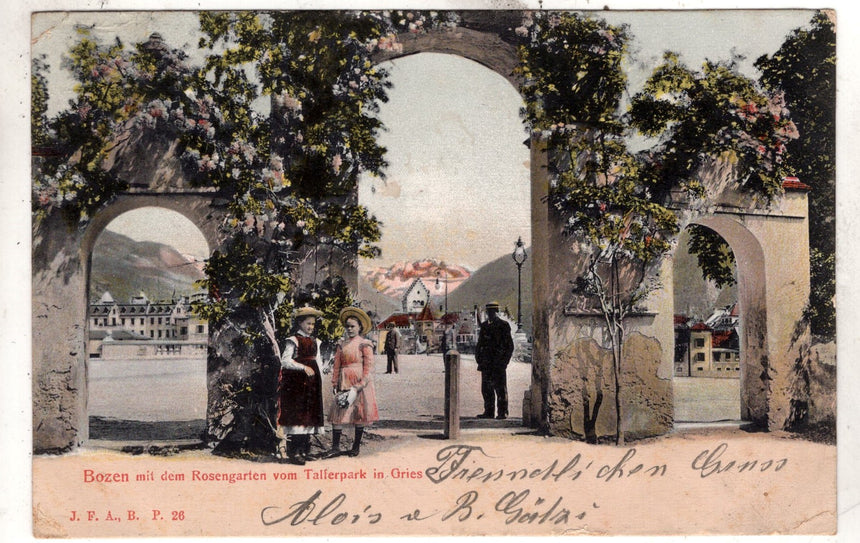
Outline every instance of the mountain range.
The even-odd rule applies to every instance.
[[[476,305],[482,308],[487,302],[498,301],[502,309],[507,308],[512,318],[516,320],[517,302],[517,269],[510,255],[503,255],[472,272],[461,266],[447,264],[431,259],[412,262],[398,262],[387,268],[375,268],[362,274],[359,284],[359,298],[367,301],[382,318],[401,310],[401,299],[415,278],[421,278],[431,293],[430,302],[433,309],[437,311],[445,305],[444,285],[436,288],[436,272],[444,269],[448,274],[448,298],[447,303],[449,312],[472,309]],[[527,330],[531,329],[532,300],[531,293],[531,264],[527,259],[522,268],[522,315],[523,325]]]
[[[105,230],[99,235],[92,253],[89,295],[91,302],[96,301],[108,290],[116,301],[124,302],[143,291],[150,300],[164,300],[196,292],[193,282],[203,278],[202,262],[197,262],[190,256],[181,254],[172,247],[161,243],[134,240],[128,237],[109,230]]]

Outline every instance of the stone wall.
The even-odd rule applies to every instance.
[[[602,347],[593,338],[582,338],[573,341],[555,356],[553,386],[549,399],[550,420],[549,429],[555,435],[583,439],[586,435],[586,419],[593,419],[595,436],[599,438],[616,435],[615,386],[611,351]],[[672,379],[657,378],[657,370],[662,360],[662,348],[656,340],[635,332],[625,341],[621,363],[621,399],[622,425],[626,438],[635,439],[665,434],[672,429],[673,420]],[[599,408],[595,415],[595,406],[599,401]]]
[[[59,214],[54,214],[35,227],[32,260],[33,270],[32,284],[33,356],[32,386],[33,406],[33,447],[36,452],[61,452],[77,446],[87,439],[86,398],[86,369],[85,346],[87,301],[86,296],[85,256],[80,251],[81,232],[74,226],[68,225]]]

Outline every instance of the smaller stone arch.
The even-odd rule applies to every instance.
[[[767,394],[769,383],[766,377],[767,373],[762,365],[768,363],[766,281],[764,253],[761,243],[754,234],[733,216],[725,214],[696,217],[685,226],[697,224],[711,229],[723,238],[733,251],[737,267],[738,283],[738,305],[740,317],[740,349],[742,356],[740,381],[741,399],[741,419],[761,423],[767,422]]]
[[[88,259],[99,235],[111,221],[126,212],[146,207],[153,207],[167,209],[178,213],[186,218],[200,230],[207,242],[210,254],[220,246],[221,241],[218,230],[221,214],[213,208],[212,193],[202,192],[178,193],[174,192],[164,193],[124,193],[103,208],[99,210],[88,224],[82,238],[80,248],[83,256]]]

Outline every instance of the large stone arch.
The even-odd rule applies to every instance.
[[[785,428],[790,412],[790,394],[793,364],[800,355],[799,346],[809,341],[808,332],[802,321],[803,310],[808,300],[810,287],[807,204],[807,192],[790,187],[772,207],[762,209],[719,206],[711,213],[693,218],[689,224],[700,224],[717,232],[732,247],[738,267],[738,301],[741,321],[740,338],[743,361],[741,369],[741,418],[772,430]]]
[[[174,211],[185,217],[200,230],[207,242],[210,254],[219,247],[220,243],[218,228],[221,218],[220,214],[213,213],[212,202],[212,193],[201,191],[200,192],[164,193],[143,192],[127,193],[120,196],[100,210],[87,225],[83,235],[81,249],[83,254],[91,254],[95,241],[107,225],[116,218],[126,212],[147,207],[161,208]]]
[[[510,82],[514,88],[519,89],[519,79],[513,74],[518,62],[516,49],[513,44],[504,40],[497,32],[487,32],[464,27],[439,29],[419,34],[399,34],[399,42],[403,47],[402,51],[396,53],[383,51],[376,54],[373,60],[380,62],[420,53],[440,53],[456,55],[476,62],[499,74]]]

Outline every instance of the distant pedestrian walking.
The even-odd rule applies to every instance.
[[[384,352],[387,357],[387,374],[393,373],[398,373],[398,351],[401,345],[401,335],[393,323],[389,324],[384,344]]]
[[[374,384],[372,379],[374,356],[372,342],[362,336],[372,328],[370,317],[358,307],[347,307],[340,312],[340,320],[345,327],[346,338],[340,342],[335,353],[332,380],[335,399],[331,409],[330,418],[333,428],[332,445],[327,457],[337,456],[344,426],[354,426],[354,439],[352,449],[346,453],[350,456],[359,455],[364,428],[379,419]]]
[[[487,320],[479,323],[479,334],[475,356],[481,376],[481,388],[484,404],[484,412],[478,415],[478,418],[491,418],[506,419],[508,412],[507,383],[506,370],[514,349],[510,325],[499,317],[499,304],[495,302],[486,304]]]
[[[310,435],[324,433],[324,413],[322,396],[320,342],[313,335],[317,318],[323,313],[307,305],[297,310],[293,315],[297,328],[295,333],[287,339],[281,358],[281,368],[279,374],[279,388],[277,426],[277,434],[280,439],[278,450],[278,456],[295,464],[302,465],[310,459]]]

